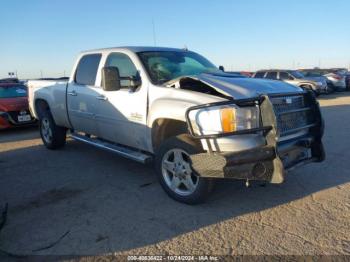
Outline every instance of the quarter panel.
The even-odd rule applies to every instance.
[[[50,86],[43,87],[34,91],[33,99],[34,103],[39,99],[41,99],[47,102],[49,106],[54,120],[57,125],[65,127],[70,128],[70,125],[66,109],[66,83],[61,83],[63,84],[58,84]],[[35,113],[36,117],[38,117],[37,111]]]

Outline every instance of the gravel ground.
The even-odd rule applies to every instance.
[[[75,141],[69,141],[63,150],[49,152],[42,144],[36,129],[13,130],[0,132],[0,207],[9,202],[8,220],[0,235],[0,249],[17,254],[59,254],[100,255],[109,253],[120,254],[165,254],[200,255],[207,254],[224,255],[228,254],[251,255],[291,255],[350,254],[350,138],[350,93],[344,93],[321,97],[320,101],[326,122],[325,143],[327,160],[320,164],[312,164],[293,171],[282,185],[262,185],[255,183],[247,189],[241,181],[220,181],[208,202],[197,206],[188,206],[175,202],[166,196],[157,182],[153,169]]]

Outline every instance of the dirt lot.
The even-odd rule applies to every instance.
[[[0,132],[0,207],[9,202],[8,220],[0,235],[0,249],[19,254],[104,254],[108,253],[125,254],[217,254],[350,254],[350,93],[327,96],[320,99],[326,123],[325,144],[328,159],[323,164],[312,164],[293,171],[284,184],[263,186],[255,183],[249,189],[240,181],[227,181],[218,183],[212,196],[206,204],[195,206],[188,206],[175,202],[166,196],[158,184],[153,169],[71,140],[63,150],[51,151],[44,148],[35,128]],[[37,251],[32,250],[44,248],[57,241],[66,233],[64,237],[52,247]]]

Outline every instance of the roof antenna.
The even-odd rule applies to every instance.
[[[157,46],[156,41],[156,36],[155,25],[153,17],[152,19],[152,24],[153,32],[153,36],[154,46]]]

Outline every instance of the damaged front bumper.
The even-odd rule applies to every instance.
[[[199,176],[215,178],[229,178],[249,180],[258,180],[267,181],[273,183],[283,183],[287,171],[311,162],[322,162],[325,158],[325,154],[322,142],[322,138],[324,129],[324,125],[319,105],[314,96],[311,92],[303,92],[303,93],[267,95],[256,98],[216,103],[214,105],[223,104],[235,104],[239,106],[248,106],[254,104],[259,104],[262,127],[253,129],[223,134],[209,135],[196,135],[193,130],[188,116],[190,111],[195,109],[213,106],[213,104],[202,105],[190,108],[187,113],[187,121],[190,133],[193,137],[207,141],[209,150],[205,153],[191,155],[192,168]],[[266,145],[246,150],[235,152],[220,152],[212,150],[210,140],[219,139],[223,137],[244,135],[247,134],[260,134],[266,139]],[[290,101],[286,97],[292,101],[303,98],[303,104],[298,108],[291,107],[287,110],[283,110],[288,106],[283,104],[283,101]],[[299,120],[297,116],[305,117],[304,122]],[[301,126],[295,125],[296,120],[303,124]]]

